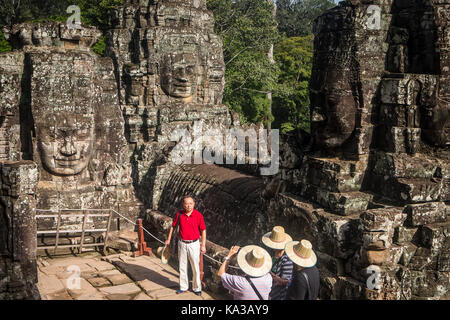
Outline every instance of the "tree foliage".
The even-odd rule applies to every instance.
[[[81,10],[81,18],[82,22],[86,24],[95,26],[101,30],[105,31],[111,27],[111,11],[116,7],[123,4],[125,0],[69,0],[70,4],[75,4],[79,6]]]
[[[10,26],[17,23],[48,20],[55,21],[65,21],[73,13],[67,13],[67,8],[71,5],[76,5],[80,8],[81,18],[82,22],[88,25],[96,26],[103,31],[111,27],[110,18],[111,10],[116,6],[123,4],[125,0],[0,0],[0,26]]]
[[[226,68],[226,83],[224,91],[224,103],[234,110],[240,113],[243,122],[257,122],[261,121],[267,124],[273,120],[270,101],[267,97],[267,92],[273,91],[277,85],[278,67],[269,61],[268,54],[271,44],[277,41],[279,34],[276,27],[276,21],[272,15],[273,3],[263,0],[207,0],[207,6],[215,15],[215,32],[221,36],[223,41],[224,57]]]
[[[0,52],[8,52],[12,50],[12,48],[10,44],[7,40],[6,41],[3,34],[0,30]]]
[[[273,106],[272,108],[275,119],[272,127],[282,129],[283,133],[298,128],[309,131],[309,93],[308,82],[311,75],[313,51],[313,36],[309,35],[304,37],[295,37],[287,38],[275,46],[274,53],[275,60],[279,66],[280,70],[277,89],[274,93],[273,98]]]
[[[124,3],[124,0],[30,0],[0,0],[0,27],[9,26],[24,22],[35,22],[54,21],[65,22],[74,13],[67,13],[67,8],[71,5],[76,5],[80,8],[81,22],[87,25],[95,26],[104,32],[111,27],[111,10],[115,7]],[[94,52],[103,55],[105,50],[105,41],[103,36],[93,47]],[[0,52],[10,51],[11,49],[8,43],[1,34],[0,41]]]
[[[301,36],[305,36],[312,33],[312,27],[314,19],[320,15],[326,10],[335,6],[334,1],[330,0],[277,0],[277,12],[276,16],[278,24],[278,28],[280,32],[285,34],[288,37]]]

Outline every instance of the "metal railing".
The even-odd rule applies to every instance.
[[[47,209],[36,209],[37,213],[43,212],[44,214],[36,214],[36,219],[49,218],[56,218],[56,229],[44,230],[38,230],[37,235],[55,234],[55,244],[51,245],[47,245],[37,246],[37,249],[53,249],[55,253],[58,248],[78,248],[78,253],[82,253],[83,247],[97,247],[101,246],[106,249],[107,242],[110,229],[110,225],[113,211],[112,209],[53,209],[55,210]],[[63,219],[83,216],[81,229],[61,229],[61,220]],[[60,234],[77,234],[81,232],[81,239],[79,244],[75,243],[68,245],[60,245],[59,242]],[[93,217],[107,218],[106,228],[94,228],[86,229],[87,219]],[[103,233],[103,242],[97,243],[85,243],[85,236],[87,232],[92,233]],[[57,212],[57,214],[47,214],[47,212]],[[74,214],[69,212],[84,212],[81,214],[76,213]],[[67,214],[63,214],[63,212],[68,212]],[[99,212],[108,212],[106,213],[97,213]],[[88,213],[90,212],[98,212],[96,213]]]

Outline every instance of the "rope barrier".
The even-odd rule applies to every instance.
[[[133,225],[137,225],[137,224],[126,217],[120,214],[120,213],[113,209],[57,209],[53,210],[49,209],[37,209],[37,211],[44,212],[65,211],[108,211],[110,210]],[[143,227],[141,228],[148,234],[161,243],[165,245],[165,244],[166,243],[159,239]],[[211,257],[206,254],[204,254],[204,256],[220,265],[223,263]],[[240,269],[239,267],[231,266],[227,266],[230,268],[236,269]]]
[[[110,210],[126,220],[134,225],[136,225],[137,224],[122,215],[113,209]],[[142,228],[143,230],[155,239],[161,243],[165,245],[165,242],[162,241],[152,234],[147,230],[143,227]],[[220,265],[223,263],[211,257],[206,254],[204,254],[204,256]],[[227,266],[230,268],[236,269],[240,269],[239,267],[231,266]]]

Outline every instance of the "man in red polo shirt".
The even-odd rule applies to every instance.
[[[174,219],[167,239],[165,243],[169,246],[173,231],[179,219],[178,250],[180,281],[180,288],[177,292],[177,294],[187,291],[189,287],[187,268],[187,262],[189,259],[193,273],[193,290],[196,295],[201,295],[201,286],[199,265],[200,255],[206,252],[206,229],[203,217],[201,213],[194,209],[195,204],[192,197],[185,197],[183,200],[183,204],[184,210],[178,211]],[[199,241],[200,234],[201,230],[201,245]]]

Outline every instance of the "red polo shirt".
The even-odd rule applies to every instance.
[[[186,216],[185,210],[178,211],[172,225],[174,228],[181,213],[179,236],[182,240],[196,240],[200,238],[200,231],[207,229],[204,222],[203,215],[199,212],[194,209],[190,216]]]

